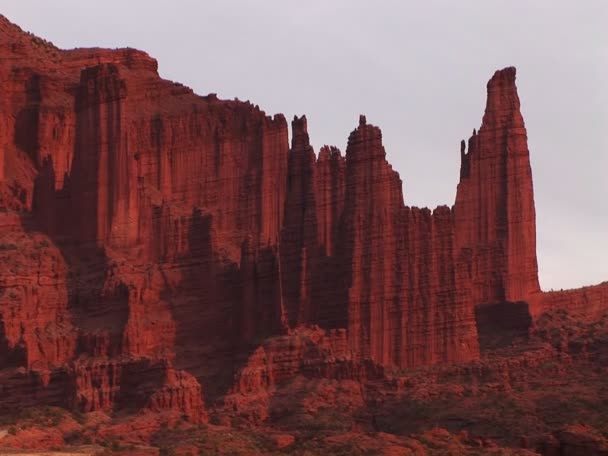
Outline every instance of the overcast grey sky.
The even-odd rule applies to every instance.
[[[405,204],[434,207],[439,204],[453,204],[459,172],[459,142],[480,125],[485,101],[485,84],[496,69],[514,65],[518,68],[517,83],[528,133],[534,181],[537,216],[539,269],[542,288],[569,288],[608,280],[608,33],[608,1],[505,0],[383,1],[334,0],[181,0],[164,1],[0,0],[0,11],[16,24],[65,48],[91,46],[140,48],[158,59],[161,76],[190,85],[199,95],[215,91],[222,98],[250,99],[268,113],[307,114],[311,139],[316,149],[329,143],[344,149],[349,132],[356,126],[360,112],[382,129],[387,156],[404,181]]]

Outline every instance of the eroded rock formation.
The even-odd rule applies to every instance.
[[[468,141],[468,153],[462,146],[460,179],[455,204],[456,244],[459,260],[468,271],[470,287],[470,297],[474,302],[515,301],[528,298],[540,290],[537,270],[535,214],[532,179],[526,133],[515,83],[515,68],[507,68],[494,74],[487,87],[487,103],[481,127]]]
[[[0,259],[0,378],[0,405],[16,408],[21,400],[90,410],[106,410],[128,406],[177,411],[197,422],[206,420],[205,401],[268,389],[298,374],[355,381],[382,373],[384,368],[404,368],[477,359],[480,354],[475,307],[499,303],[508,317],[510,302],[530,302],[513,306],[517,321],[530,322],[523,312],[539,313],[555,297],[562,307],[582,307],[589,301],[600,310],[606,307],[605,288],[547,296],[540,292],[537,275],[534,198],[526,135],[512,67],[496,72],[488,84],[488,100],[481,127],[461,148],[462,163],[455,205],[432,210],[405,206],[401,179],[387,161],[380,129],[361,117],[343,156],[336,147],[324,146],[317,155],[310,145],[306,117],[293,118],[291,148],[284,115],[269,116],[249,102],[219,100],[214,94],[199,97],[186,87],[159,78],[156,61],[137,49],[80,49],[64,51],[21,30],[0,16]]]

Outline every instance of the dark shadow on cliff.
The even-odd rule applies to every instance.
[[[480,348],[482,352],[494,349],[506,347],[514,343],[519,339],[527,337],[532,324],[532,320],[528,303],[522,301],[518,302],[504,302],[480,304],[475,307],[475,318],[476,322]]]
[[[71,198],[70,180],[67,175],[64,180],[64,188],[55,191],[55,173],[52,161],[50,157],[44,159],[34,183],[32,210],[32,216],[22,216],[22,224],[26,230],[43,232],[49,236],[62,254],[67,266],[68,309],[72,317],[72,324],[79,333],[78,341],[75,355],[89,355],[93,356],[101,354],[111,356],[120,354],[122,349],[122,335],[128,319],[129,311],[129,291],[123,283],[117,283],[114,288],[105,286],[110,270],[110,261],[104,249],[98,246],[95,239],[75,241],[73,223],[77,223],[71,215]],[[103,345],[103,354],[100,350],[99,344]]]
[[[179,268],[183,269],[182,280],[174,290],[166,289],[160,297],[170,303],[170,309],[176,326],[175,353],[175,368],[186,370],[197,378],[202,386],[204,398],[207,405],[212,404],[219,396],[223,395],[232,383],[233,373],[233,356],[234,350],[233,323],[234,307],[237,300],[238,290],[234,284],[238,282],[238,268],[236,264],[220,258],[213,248],[212,216],[203,212],[198,208],[194,208],[188,236],[190,252],[179,260]]]
[[[27,105],[17,113],[14,135],[14,142],[18,147],[29,155],[33,162],[36,162],[36,155],[39,149],[38,138],[41,95],[41,86],[40,75],[34,74],[26,81]]]

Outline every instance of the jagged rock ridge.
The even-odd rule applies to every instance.
[[[0,16],[0,158],[1,254],[4,270],[0,277],[0,375],[4,379],[0,403],[6,406],[43,403],[90,410],[120,408],[129,397],[140,407],[176,411],[195,420],[206,420],[204,405],[241,387],[246,394],[248,373],[263,361],[268,378],[279,381],[314,364],[313,375],[358,378],[393,367],[403,368],[471,360],[480,357],[476,305],[523,301],[527,312],[537,315],[549,302],[538,286],[533,190],[526,133],[519,106],[514,67],[496,72],[488,84],[488,100],[481,127],[461,148],[462,164],[455,205],[431,210],[405,206],[400,178],[386,160],[380,129],[367,123],[363,116],[349,138],[345,156],[335,147],[323,147],[317,156],[310,145],[305,116],[293,119],[291,148],[284,116],[270,117],[253,104],[198,96],[185,86],[160,79],[155,60],[138,50],[79,49],[66,51],[25,33]],[[606,302],[603,287],[559,296],[562,306],[580,306],[581,300],[595,299],[599,308]],[[264,340],[277,337],[300,342],[264,345]],[[314,336],[301,343],[302,327],[312,327]]]

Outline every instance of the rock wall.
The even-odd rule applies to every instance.
[[[46,403],[68,396],[66,404],[89,410],[125,407],[125,397],[138,397],[138,407],[179,410],[199,421],[205,417],[201,383],[210,402],[228,393],[269,337],[293,342],[293,332],[315,325],[331,339],[338,333],[348,355],[345,370],[369,366],[411,367],[479,358],[479,341],[474,309],[477,304],[530,301],[532,310],[545,307],[537,277],[534,198],[527,140],[512,67],[497,72],[488,84],[488,99],[481,127],[461,148],[462,163],[455,205],[431,210],[405,206],[401,179],[387,161],[380,130],[361,117],[343,156],[337,148],[324,145],[317,157],[310,144],[306,117],[293,118],[291,148],[284,115],[269,116],[249,102],[220,100],[213,94],[199,96],[180,84],[160,79],[156,61],[137,49],[80,49],[65,51],[24,32],[0,16],[0,200],[3,243],[18,246],[1,249],[4,267],[0,276],[0,373],[10,379],[10,391],[30,391],[48,387],[49,371],[58,379]],[[604,292],[581,291],[546,298],[583,308],[586,301],[605,305]],[[301,372],[311,351],[289,348],[295,360],[285,375]],[[146,381],[143,393],[132,386],[124,372]],[[329,362],[318,375],[339,376]],[[272,354],[285,345],[274,344]]]
[[[544,292],[544,293],[535,296],[531,301],[533,316],[539,316],[544,312],[550,310],[559,309],[569,311],[578,318],[588,319],[592,320],[600,317],[608,311],[608,282],[603,282],[593,286],[588,286],[577,289]]]
[[[21,220],[16,214],[0,212],[0,260],[3,272],[0,276],[0,366],[6,367],[47,368],[68,362],[75,355],[76,341],[71,315],[68,310],[68,290],[66,284],[67,267],[63,258],[58,250],[46,236],[38,233],[28,233],[24,231]]]

